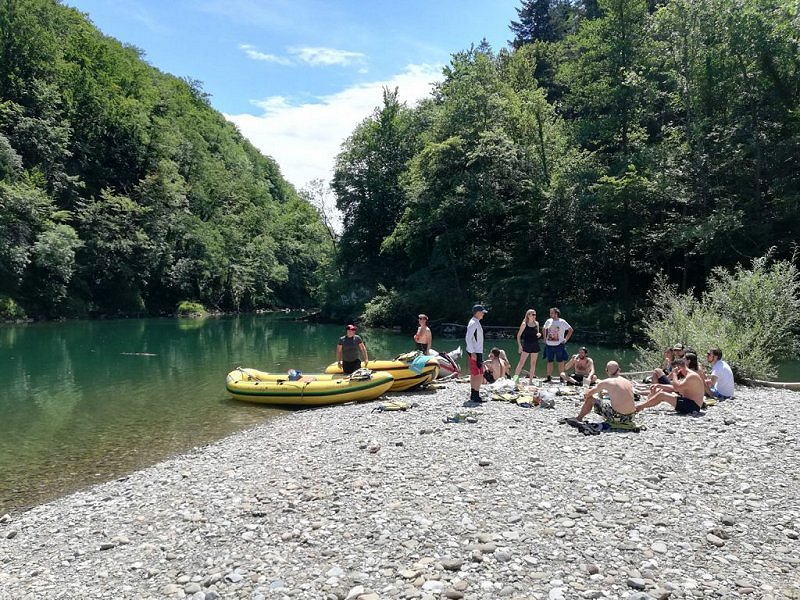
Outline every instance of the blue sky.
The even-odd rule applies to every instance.
[[[276,159],[285,177],[300,188],[313,178],[330,179],[334,158],[343,140],[380,103],[383,86],[399,87],[401,98],[411,104],[426,96],[452,53],[465,49],[485,37],[496,51],[512,37],[507,25],[516,18],[520,0],[327,0],[65,0],[65,4],[84,12],[102,32],[141,49],[147,62],[165,72],[202,81],[214,107],[224,113],[260,151]]]

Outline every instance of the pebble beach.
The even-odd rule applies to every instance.
[[[316,598],[333,600],[423,599],[738,598],[771,599],[800,598],[800,393],[766,388],[737,388],[737,397],[714,406],[701,416],[678,416],[666,405],[642,414],[646,431],[584,435],[558,421],[577,414],[578,396],[557,396],[555,409],[528,408],[496,400],[464,408],[470,386],[452,381],[441,389],[389,395],[417,405],[405,411],[375,412],[381,401],[290,412],[264,424],[142,470],[23,512],[0,516],[0,600],[53,599],[271,599]]]

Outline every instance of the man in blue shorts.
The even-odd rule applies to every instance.
[[[553,361],[559,361],[559,373],[563,372],[565,363],[569,358],[566,348],[566,344],[573,334],[573,330],[569,323],[560,318],[560,310],[554,307],[550,309],[550,317],[545,323],[542,330],[545,343],[544,352],[544,357],[547,362],[546,373],[546,383],[552,381]]]
[[[734,381],[734,376],[731,368],[726,361],[722,360],[722,351],[715,347],[708,351],[706,357],[712,368],[711,377],[705,381],[706,389],[707,394],[713,398],[722,399],[728,399],[733,397],[735,392]]]

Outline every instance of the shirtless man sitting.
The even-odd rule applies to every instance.
[[[584,384],[584,379],[587,379],[590,385],[596,384],[597,379],[594,366],[593,359],[588,356],[588,351],[586,347],[581,347],[576,355],[573,355],[564,367],[564,371],[560,373],[560,379],[567,384],[580,386]],[[567,371],[574,367],[575,372],[572,376],[568,375]]]
[[[620,365],[615,361],[609,361],[606,366],[607,378],[599,381],[584,394],[584,401],[577,417],[579,421],[584,419],[593,408],[607,420],[612,421],[630,420],[636,413],[636,407],[634,399],[634,391],[632,382],[620,375]],[[608,394],[608,400],[601,398],[595,398],[595,394],[603,392]]]
[[[651,386],[649,395],[646,401],[635,408],[637,412],[664,402],[672,406],[679,414],[690,414],[698,411],[702,408],[704,400],[705,383],[702,377],[688,367],[687,361],[683,358],[672,360],[672,368],[668,376],[671,384],[655,384]]]
[[[486,369],[484,373],[485,380],[490,383],[508,376],[510,371],[510,364],[504,351],[495,347],[490,351],[489,360],[484,362]]]

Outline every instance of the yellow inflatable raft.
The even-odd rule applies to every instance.
[[[374,400],[391,388],[394,380],[390,372],[375,372],[366,378],[352,378],[348,376],[325,374],[304,375],[297,380],[290,380],[286,374],[277,374],[264,372],[249,368],[238,368],[228,374],[226,380],[226,388],[233,398],[243,401],[274,405],[317,406],[359,401]]]
[[[365,365],[362,361],[362,366],[376,373],[388,373],[393,376],[394,381],[389,391],[393,392],[406,391],[431,382],[438,376],[439,364],[436,356],[430,356],[421,373],[411,370],[411,362],[398,359],[392,360],[371,360]],[[328,374],[341,374],[342,370],[338,367],[337,363],[332,363],[324,370]]]

